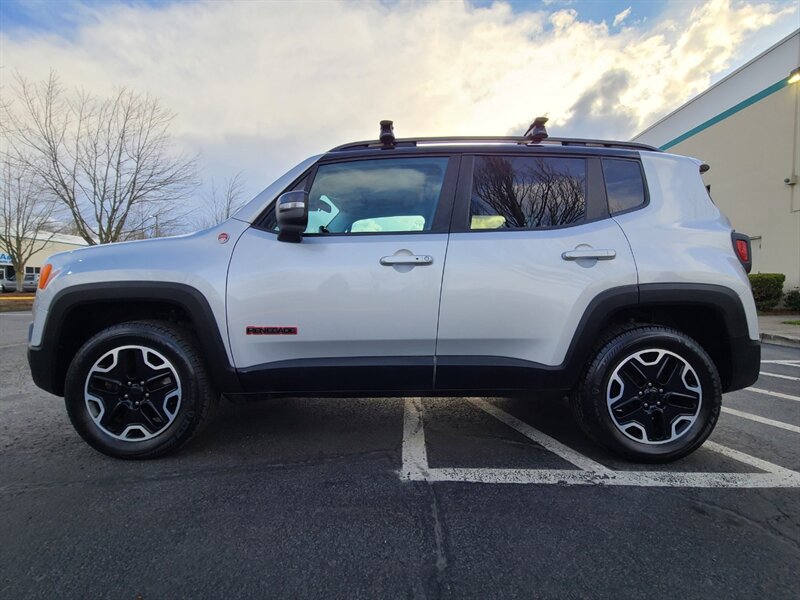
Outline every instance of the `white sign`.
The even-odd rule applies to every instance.
[[[12,265],[12,259],[11,255],[4,253],[0,253],[0,265]]]

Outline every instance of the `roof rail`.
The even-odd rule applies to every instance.
[[[355,142],[341,145],[329,150],[333,152],[377,148],[388,149],[404,147],[417,147],[421,145],[454,144],[513,144],[533,146],[540,146],[553,145],[616,148],[662,152],[657,148],[643,143],[573,138],[548,138],[533,144],[529,138],[518,136],[448,136],[442,137],[403,138],[395,140],[391,147],[373,140]]]

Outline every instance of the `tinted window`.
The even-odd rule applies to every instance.
[[[581,158],[476,156],[474,169],[470,216],[470,229],[532,229],[563,226],[580,222],[585,218],[586,206],[586,161]]]
[[[309,223],[306,233],[343,233],[427,231],[431,229],[441,190],[448,161],[447,157],[408,158],[368,160],[323,165],[319,167],[309,194]]]
[[[602,162],[607,194],[609,210],[612,215],[641,206],[645,203],[645,193],[640,164],[636,161],[611,159],[603,159]]]

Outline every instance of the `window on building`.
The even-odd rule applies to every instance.
[[[473,184],[470,211],[470,228],[474,230],[483,229],[535,229],[566,226],[582,222],[586,214],[586,160],[578,158],[482,156],[476,158],[473,175]]]
[[[618,159],[603,159],[602,163],[608,201],[609,210],[612,215],[627,211],[642,206],[645,202],[645,188],[639,161]]]

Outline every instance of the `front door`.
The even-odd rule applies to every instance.
[[[227,306],[230,342],[236,366],[248,391],[302,392],[329,391],[425,391],[432,387],[439,299],[448,238],[447,234],[458,160],[439,155],[322,162],[305,185],[309,192],[309,224],[301,244],[277,241],[275,221],[268,216],[240,237],[229,268]]]

